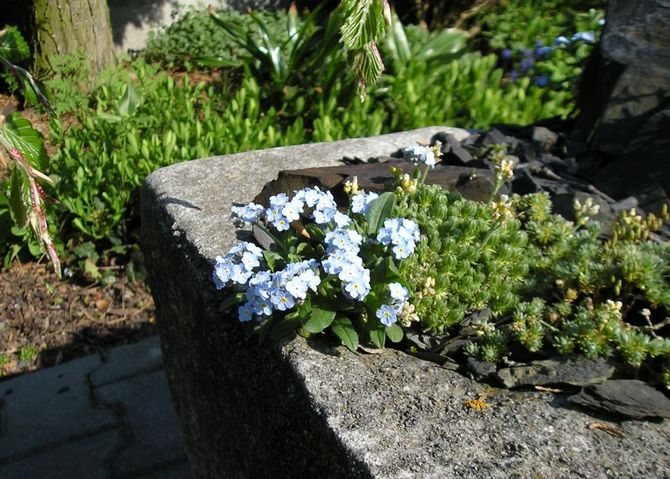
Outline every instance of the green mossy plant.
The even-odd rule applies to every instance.
[[[445,334],[468,314],[489,307],[496,316],[510,311],[519,301],[516,292],[528,271],[528,264],[524,259],[527,240],[518,220],[498,215],[495,207],[465,199],[455,192],[449,192],[438,186],[420,185],[414,194],[405,196],[397,207],[397,214],[415,221],[421,227],[422,237],[414,256],[401,263],[400,270],[408,279],[415,294],[415,307],[424,329],[434,334]]]
[[[590,358],[610,358],[636,374],[669,384],[670,346],[667,331],[670,321],[670,244],[655,238],[653,234],[670,216],[665,208],[659,218],[651,214],[644,217],[633,211],[623,212],[615,224],[613,235],[607,238],[599,224],[588,219],[598,211],[593,206],[576,204],[576,224],[552,213],[548,194],[534,194],[486,204],[464,199],[457,193],[419,184],[397,204],[397,213],[420,224],[422,237],[415,254],[400,264],[400,272],[407,277],[413,294],[411,300],[424,331],[440,335],[458,334],[467,315],[490,307],[492,319],[466,325],[471,334],[464,353],[492,362],[513,359],[516,354],[580,354]]]

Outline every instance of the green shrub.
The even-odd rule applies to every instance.
[[[606,0],[591,0],[576,2],[569,0],[508,0],[504,2],[499,2],[492,8],[482,10],[480,14],[474,16],[470,22],[482,28],[475,41],[486,40],[488,47],[497,50],[505,48],[518,49],[532,47],[539,41],[543,44],[552,44],[556,37],[563,35],[568,37],[577,32],[594,31],[597,19],[602,18]]]
[[[54,100],[54,109],[58,115],[77,112],[86,109],[89,104],[89,95],[95,86],[91,79],[91,74],[88,62],[83,54],[56,56],[52,61],[54,68],[53,74],[45,83],[48,90]],[[100,78],[99,82],[105,82],[109,77],[108,72],[105,77]]]
[[[59,147],[51,161],[49,172],[59,178],[55,189],[67,219],[63,232],[79,231],[83,239],[105,240],[117,246],[128,240],[125,226],[130,221],[129,210],[133,196],[147,174],[160,167],[184,160],[301,142],[304,137],[300,120],[281,130],[277,130],[278,114],[272,109],[263,112],[260,107],[260,90],[253,79],[247,78],[233,96],[225,101],[217,96],[214,86],[203,84],[190,84],[186,77],[178,80],[142,62],[136,62],[123,71],[124,79],[102,86],[93,93],[95,110],[81,112],[77,117],[77,124],[65,130],[60,120],[52,121],[52,138]]]
[[[77,249],[72,258],[106,261],[109,254],[125,254],[133,245],[137,217],[132,205],[144,176],[156,168],[189,159],[281,145],[366,136],[436,124],[482,129],[499,122],[525,124],[550,116],[567,117],[573,109],[571,92],[532,86],[530,78],[509,82],[494,56],[468,51],[466,33],[450,30],[431,32],[421,28],[401,25],[395,17],[386,40],[380,45],[387,65],[386,76],[371,88],[368,101],[360,102],[355,92],[355,75],[339,42],[340,14],[325,19],[318,11],[304,17],[292,10],[287,14],[240,14],[221,11],[215,19],[206,12],[192,12],[152,40],[143,58],[165,59],[154,66],[141,59],[106,70],[92,82],[81,57],[59,58],[54,77],[48,81],[58,112],[65,115],[51,122],[50,137],[56,151],[47,172],[59,182],[47,192],[60,200],[56,207],[59,251],[65,243]],[[6,231],[0,249],[7,260],[18,255],[29,236],[27,230],[14,228],[8,207],[8,182],[0,183],[0,226]],[[209,65],[243,65],[209,74],[210,83],[189,82],[187,75],[165,73],[164,67],[191,67],[195,58],[209,55]],[[30,254],[39,255],[39,242],[28,242]]]
[[[215,24],[207,10],[190,10],[173,23],[162,30],[150,32],[146,47],[140,54],[147,62],[159,64],[167,68],[190,69],[198,66],[200,59],[208,57],[217,57],[224,63],[240,66],[243,62],[243,58],[248,55],[247,51],[236,44]],[[283,43],[289,38],[284,27],[288,13],[281,11],[276,12],[260,12],[254,13],[261,19],[273,36],[279,39]],[[217,15],[225,21],[235,24],[251,32],[252,38],[256,41],[261,40],[254,27],[254,22],[251,16],[231,10],[218,10]]]

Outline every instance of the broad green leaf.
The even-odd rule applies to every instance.
[[[386,327],[380,323],[376,323],[371,326],[369,332],[370,339],[373,344],[378,348],[382,349],[385,345],[386,333]]]
[[[386,328],[386,332],[388,339],[394,343],[399,343],[403,338],[404,334],[402,328],[396,323]]]
[[[333,323],[336,315],[336,311],[314,306],[312,309],[311,315],[308,321],[304,325],[304,329],[311,333],[318,333],[324,330]]]
[[[358,347],[359,343],[358,335],[353,325],[349,319],[342,317],[336,317],[331,326],[331,331],[341,340],[342,344],[352,351],[355,352]]]
[[[268,336],[270,340],[277,341],[296,334],[296,329],[300,327],[301,319],[296,315],[288,315],[281,320],[275,321],[274,325],[271,328]]]
[[[405,66],[409,61],[411,54],[410,48],[403,25],[394,11],[392,14],[392,22],[389,35],[386,38],[386,45],[392,56],[394,61],[398,63],[397,67]]]
[[[425,44],[422,47],[416,54],[415,59],[423,62],[449,62],[465,50],[469,36],[466,32],[455,29],[445,29],[437,32],[433,38]]]
[[[9,205],[11,214],[15,224],[21,228],[25,228],[28,222],[26,201],[24,201],[23,195],[26,187],[23,176],[18,168],[13,168],[10,177],[10,190]]]
[[[384,221],[390,217],[395,201],[395,195],[391,192],[385,192],[373,201],[365,215],[367,222],[367,234],[371,236],[376,235],[379,230],[383,225]]]
[[[118,109],[120,116],[132,116],[136,111],[141,101],[141,99],[137,91],[133,85],[129,83],[125,87],[124,94],[120,102]]]
[[[269,269],[274,272],[276,267],[277,261],[281,261],[283,257],[277,253],[263,249],[262,253],[267,264]]]
[[[14,113],[5,120],[4,128],[0,128],[0,142],[8,149],[14,148],[20,152],[32,166],[38,169],[43,169],[47,158],[41,134],[33,128],[31,122],[16,113]]]
[[[322,243],[325,238],[325,234],[324,230],[314,223],[308,223],[305,228],[309,234],[311,239],[320,243]]]
[[[84,262],[84,270],[87,275],[94,280],[98,280],[101,275],[99,270],[95,262],[88,257]]]

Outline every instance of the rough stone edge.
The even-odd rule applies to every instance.
[[[311,395],[301,384],[300,376],[281,348],[257,348],[255,342],[246,340],[237,324],[218,320],[220,299],[213,287],[208,273],[215,255],[225,251],[235,242],[235,230],[228,218],[229,208],[234,201],[250,201],[280,170],[301,167],[336,165],[345,156],[364,158],[385,155],[416,142],[428,142],[434,133],[446,130],[462,138],[469,134],[463,130],[444,127],[431,127],[376,137],[277,148],[199,160],[195,169],[192,161],[157,170],[146,179],[141,198],[142,244],[150,274],[148,279],[155,299],[167,375],[182,428],[186,449],[196,477],[219,477],[223,471],[232,477],[262,477],[272,470],[274,477],[318,476],[327,470],[329,477],[372,477],[367,465],[346,449],[330,428],[322,412],[306,409]],[[207,182],[223,178],[236,186],[218,195],[219,205],[213,206],[208,195],[184,201],[175,183],[190,191],[206,191]],[[250,462],[248,450],[276,443],[276,450],[260,452]],[[227,395],[226,402],[234,407],[226,411],[218,410],[217,401],[221,395]],[[188,175],[204,169],[211,174],[206,178]],[[270,389],[279,392],[276,398],[261,397]],[[305,454],[296,454],[296,448],[306,448]],[[202,243],[202,238],[212,238],[212,242]],[[206,345],[197,351],[193,345]],[[264,444],[254,444],[260,438]],[[282,412],[272,416],[274,410]]]

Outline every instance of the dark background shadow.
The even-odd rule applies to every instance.
[[[114,44],[118,47],[123,43],[125,30],[128,25],[132,25],[139,28],[148,23],[155,23],[163,20],[163,12],[166,6],[170,9],[172,16],[176,16],[185,7],[180,7],[178,0],[108,0],[112,30]]]

